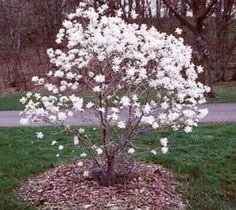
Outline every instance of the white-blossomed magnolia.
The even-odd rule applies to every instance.
[[[48,94],[30,93],[20,100],[25,105],[25,109],[21,114],[23,124],[39,121],[50,123],[59,123],[65,126],[66,130],[71,132],[73,144],[77,146],[81,143],[94,159],[96,165],[108,179],[107,185],[114,184],[114,169],[116,162],[135,138],[142,127],[156,129],[167,127],[177,130],[183,127],[186,132],[190,132],[207,113],[206,109],[200,109],[197,105],[205,102],[204,94],[210,89],[198,81],[198,74],[203,71],[202,66],[196,66],[191,62],[192,54],[192,48],[185,45],[182,38],[159,32],[156,28],[126,22],[121,18],[122,13],[118,11],[116,16],[106,15],[106,5],[96,11],[82,2],[76,12],[68,15],[68,19],[63,22],[63,26],[57,36],[56,42],[61,45],[60,49],[48,49],[48,55],[51,62],[58,70],[50,71],[45,78],[32,77],[34,84],[43,86]],[[73,129],[66,125],[65,121],[80,111],[93,110],[92,114],[100,120],[96,130],[100,135],[100,141],[96,142],[87,135],[84,129]],[[90,92],[94,97],[92,101],[84,102],[82,91],[85,89]],[[163,153],[168,152],[167,139],[161,139]],[[127,152],[132,155],[135,150],[131,147]],[[156,149],[151,149],[151,153],[156,154]],[[87,153],[82,153],[80,157],[86,157]],[[59,150],[65,148],[60,144]],[[180,34],[179,28],[176,33]],[[114,126],[118,128],[113,130]],[[38,134],[39,138],[43,136]]]

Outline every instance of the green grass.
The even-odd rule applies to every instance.
[[[231,82],[229,83],[223,83],[217,84],[213,86],[213,90],[217,97],[208,99],[208,102],[217,103],[229,103],[236,102],[236,82]]]
[[[0,97],[0,110],[21,110],[25,107],[19,102],[19,100],[22,96],[24,94],[16,93],[10,94],[10,93],[8,94],[1,94]]]
[[[202,125],[192,133],[188,135],[182,132],[171,134],[167,132],[161,132],[161,136],[169,136],[170,142],[170,153],[165,155],[161,154],[154,156],[148,152],[136,157],[141,160],[163,165],[173,172],[178,180],[181,184],[180,190],[189,201],[192,209],[202,209],[211,210],[224,209],[231,210],[236,206],[236,145],[236,124],[228,124],[224,125]],[[58,137],[47,135],[57,128],[40,128],[46,135],[44,140],[38,141],[34,138],[37,128],[0,128],[0,209],[7,210],[22,210],[35,209],[21,202],[17,195],[17,190],[24,181],[41,173],[47,169],[66,162],[74,158],[78,155],[79,151],[71,152],[67,146],[59,158],[54,157],[58,152],[57,148],[50,146],[50,142],[54,140],[73,143],[68,136],[63,136]],[[137,141],[138,145],[148,149],[157,144],[158,138],[155,133],[145,137],[139,137]],[[91,136],[98,137],[88,128]]]

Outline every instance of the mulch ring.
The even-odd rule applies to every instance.
[[[39,176],[28,181],[20,188],[19,193],[22,199],[29,204],[37,206],[41,209],[74,210],[84,209],[95,210],[105,209],[110,210],[140,210],[177,209],[179,210],[186,209],[186,206],[182,199],[181,195],[177,193],[178,184],[167,170],[160,166],[154,164],[138,163],[138,167],[140,172],[140,177],[123,186],[115,187],[102,187],[97,182],[89,180],[83,175],[85,170],[91,165],[91,161],[87,160],[84,161],[82,166],[75,162],[63,165],[47,171]]]

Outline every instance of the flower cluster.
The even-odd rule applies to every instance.
[[[69,118],[86,109],[92,109],[94,116],[98,117],[100,123],[95,126],[100,128],[102,141],[96,146],[85,133],[83,129],[73,131],[73,143],[76,147],[82,142],[99,163],[104,156],[119,156],[135,137],[141,126],[148,126],[153,129],[159,129],[163,127],[169,127],[176,131],[182,127],[186,133],[191,132],[193,127],[197,127],[198,121],[207,114],[207,110],[199,108],[198,104],[205,103],[204,94],[210,89],[198,81],[198,74],[203,71],[202,66],[196,66],[191,62],[192,54],[192,48],[185,45],[182,38],[158,32],[157,28],[125,22],[119,15],[113,16],[105,16],[106,4],[96,11],[82,2],[76,12],[68,15],[68,19],[63,22],[63,26],[58,33],[56,42],[66,47],[54,50],[48,49],[48,57],[57,70],[50,70],[45,78],[33,77],[32,82],[43,87],[48,94],[30,93],[21,99],[21,103],[25,104],[25,110],[21,114],[21,123],[25,124],[38,121],[43,121],[49,123],[59,123],[66,126],[65,121]],[[83,95],[84,88],[95,98],[91,101],[84,100]],[[161,141],[163,154],[168,152],[167,141],[164,137]],[[117,126],[119,134],[112,130],[112,126]],[[133,154],[135,150],[130,148],[127,153]],[[181,29],[177,29],[176,34],[181,35]],[[82,153],[80,157],[85,157],[87,153]],[[37,134],[38,138],[42,138],[42,134]],[[156,150],[151,150],[151,153],[156,154]],[[57,149],[62,150],[62,144]]]

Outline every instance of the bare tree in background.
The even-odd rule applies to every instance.
[[[12,78],[9,78],[13,87],[23,87],[26,91],[27,87],[25,80],[25,76],[22,68],[21,55],[20,57],[22,46],[22,39],[21,35],[22,29],[22,21],[24,14],[25,16],[23,9],[22,11],[22,7],[26,4],[27,4],[27,1],[21,0],[23,1],[10,0],[8,1],[1,1],[0,7],[1,13],[1,24],[4,29],[5,35],[6,37],[10,37],[8,39],[7,51],[9,52],[7,53],[8,57],[7,60],[11,60],[13,64],[13,73],[11,72],[10,71],[8,75]]]
[[[31,1],[25,0],[0,0],[0,26],[2,31],[0,35],[0,46],[1,50],[0,57],[0,64],[1,62],[0,72],[6,87],[11,87],[17,90],[27,90],[29,88],[30,79],[32,75],[38,69],[42,69],[49,68],[46,56],[46,49],[53,46],[54,42],[53,41],[62,21],[67,14],[78,5],[79,1],[73,0],[68,1],[66,0],[35,0]]]
[[[235,17],[236,13],[235,8],[236,10],[236,0],[219,0],[216,7],[215,11],[216,17],[215,16],[216,36],[216,47],[215,51],[216,55],[216,74],[215,76],[217,80],[224,80],[226,74],[228,69],[229,58],[232,56],[233,50],[235,48],[236,44],[236,35],[235,31],[236,27],[234,26],[236,23]]]
[[[205,73],[204,77],[205,81],[205,84],[210,85],[211,85],[212,81],[211,82],[212,74],[211,76],[212,62],[212,58],[209,52],[209,43],[207,37],[207,29],[208,31],[207,23],[208,19],[212,14],[214,11],[215,7],[217,3],[217,0],[212,0],[208,3],[207,4],[207,0],[183,0],[186,5],[191,9],[192,13],[192,17],[191,19],[181,12],[181,10],[173,1],[169,0],[162,0],[163,2],[175,16],[180,22],[180,23],[188,28],[193,34],[193,35],[195,42],[195,48],[196,50],[195,57],[199,64],[203,65],[205,68]]]
[[[204,78],[206,84],[211,86],[213,82],[223,80],[225,73],[227,70],[228,59],[232,53],[235,46],[236,39],[235,32],[230,29],[233,29],[233,23],[235,23],[235,12],[236,0],[182,0],[178,2],[181,4],[176,4],[176,0],[162,0],[163,2],[180,22],[184,26],[193,33],[193,43],[195,51],[195,58],[197,62],[205,67],[205,71]],[[192,14],[192,18],[187,16],[187,10],[190,10]],[[235,38],[231,38],[229,37],[235,37]]]
[[[132,10],[137,12],[139,17],[135,21],[139,24],[145,23],[157,27],[160,31],[164,31],[168,33],[173,33],[176,27],[179,26],[192,33],[184,33],[187,43],[193,45],[195,62],[204,66],[206,70],[203,78],[206,84],[210,85],[216,81],[224,80],[225,76],[229,72],[228,69],[229,58],[236,46],[235,12],[236,8],[236,0],[86,0],[91,5],[96,9],[103,4],[107,3],[110,8],[110,12],[113,13],[118,9],[122,9],[124,17],[127,21],[132,21]],[[76,9],[79,3],[85,0],[0,0],[0,73],[5,87],[12,87],[18,90],[31,88],[30,83],[30,79],[33,74],[43,74],[50,66],[45,53],[47,48],[53,48],[57,47],[54,39],[59,28],[65,16]]]

